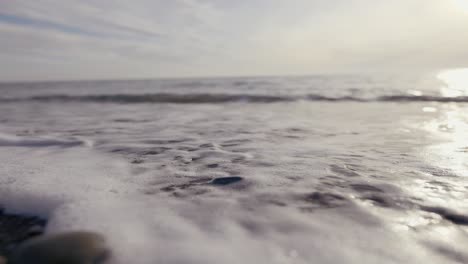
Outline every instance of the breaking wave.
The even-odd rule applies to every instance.
[[[59,147],[72,147],[76,146],[87,145],[87,142],[75,139],[65,140],[56,139],[50,138],[27,138],[9,135],[0,134],[0,147]]]
[[[311,101],[346,102],[346,101],[359,102],[437,102],[448,103],[452,102],[459,103],[468,103],[468,96],[451,97],[435,96],[392,95],[380,96],[372,98],[351,96],[328,96],[316,94],[301,95],[295,96],[271,95],[249,94],[211,94],[207,93],[185,94],[157,93],[151,94],[118,94],[96,95],[51,95],[37,96],[18,98],[0,98],[0,102],[4,103],[13,102],[81,102],[114,103],[128,104],[139,103],[163,103],[186,104],[213,104],[238,102],[253,103],[268,103],[298,101],[300,100]]]

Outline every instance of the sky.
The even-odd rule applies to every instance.
[[[298,75],[376,71],[402,71],[468,67],[468,0],[240,0],[62,0],[0,0],[0,81],[157,78],[162,77],[283,75]]]

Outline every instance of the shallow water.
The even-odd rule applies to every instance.
[[[0,203],[9,212],[37,215],[49,219],[45,232],[52,233],[68,230],[93,230],[105,234],[114,252],[111,263],[417,263],[468,263],[466,247],[468,240],[468,167],[467,160],[468,104],[464,103],[464,94],[447,98],[441,91],[440,80],[420,78],[341,77],[172,80],[160,81],[45,83],[37,84],[3,84],[0,108]],[[390,97],[403,100],[382,100]]]

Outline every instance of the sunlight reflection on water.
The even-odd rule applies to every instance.
[[[446,70],[441,72],[436,77],[443,82],[444,86],[441,87],[440,91],[443,96],[449,97],[464,96],[468,96],[468,68],[463,68],[459,69]]]
[[[427,127],[430,132],[435,135],[448,141],[446,143],[434,145],[429,148],[428,152],[432,152],[440,166],[452,170],[461,176],[468,176],[468,113],[468,109],[463,105],[452,104],[443,106],[438,117],[427,123]],[[452,97],[457,96],[468,96],[468,68],[461,69],[445,70],[438,74],[436,77],[445,83],[441,88],[440,92],[444,96]]]
[[[431,181],[422,181],[414,188],[420,193],[425,195],[425,198],[434,203],[445,206],[449,205],[453,208],[461,209],[463,208],[467,209],[466,202],[467,197],[465,180],[468,175],[468,108],[466,104],[462,103],[442,103],[442,104],[423,106],[421,110],[432,117],[424,122],[424,128],[431,136],[435,141],[427,146],[421,154],[430,166],[429,174],[436,177]],[[457,69],[443,71],[436,76],[444,85],[440,87],[440,95],[447,97],[468,96],[468,69]]]
[[[433,154],[434,158],[433,162],[437,162],[440,167],[449,169],[461,176],[468,176],[468,113],[468,109],[462,106],[452,105],[444,108],[439,117],[438,117],[426,124],[426,128],[434,135],[443,139],[445,143],[433,145],[428,148],[428,152]]]

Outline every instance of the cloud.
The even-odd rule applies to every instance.
[[[449,1],[437,0],[385,1],[345,0],[293,0],[289,1],[269,0],[236,1],[218,0],[180,0],[168,1],[80,0],[62,1],[40,0],[17,0],[0,2],[0,57],[3,70],[0,74],[0,80],[45,79],[137,78],[142,77],[211,75],[301,74],[373,69],[424,68],[463,66],[468,56],[465,48],[468,44],[468,14],[456,9],[456,5]]]

